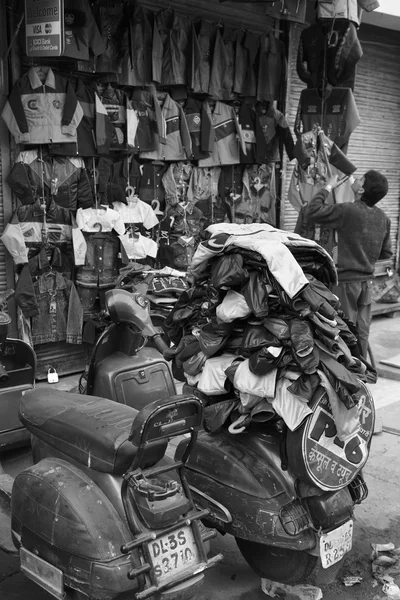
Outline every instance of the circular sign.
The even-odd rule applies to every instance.
[[[339,439],[328,396],[324,390],[316,394],[310,403],[313,413],[297,431],[293,432],[288,431],[287,440],[287,449],[289,465],[295,475],[326,491],[333,491],[343,488],[351,482],[364,465],[368,457],[370,442],[374,431],[375,411],[372,395],[364,383],[360,382],[360,390],[353,396],[358,400],[357,407],[358,418],[360,423],[358,430],[344,441]]]

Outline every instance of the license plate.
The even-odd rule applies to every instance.
[[[65,598],[63,574],[61,570],[22,547],[20,549],[20,566],[21,570],[25,575],[52,595],[60,600]]]
[[[182,528],[161,537],[148,544],[149,550],[154,568],[155,573],[159,583],[164,583],[174,579],[176,577],[199,564],[200,559],[193,533],[190,527],[182,527]]]
[[[323,534],[320,539],[320,555],[323,568],[328,568],[342,559],[344,555],[350,551],[352,547],[353,529],[353,521],[351,520],[336,529],[326,534]]]

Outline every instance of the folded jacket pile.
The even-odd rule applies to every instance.
[[[329,254],[314,242],[266,225],[253,224],[249,225],[219,224],[208,228],[209,238],[200,244],[193,258],[190,273],[193,285],[181,294],[165,323],[171,342],[175,345],[175,365],[184,372],[186,380],[209,398],[212,405],[231,397],[228,411],[215,411],[216,422],[209,424],[211,430],[217,430],[225,422],[239,416],[240,423],[261,422],[280,417],[293,432],[312,411],[309,403],[318,387],[322,386],[327,392],[340,439],[344,441],[359,429],[356,392],[360,389],[360,379],[366,380],[369,368],[360,357],[355,330],[342,313],[338,299],[329,289],[336,283],[336,271]]]

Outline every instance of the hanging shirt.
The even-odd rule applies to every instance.
[[[114,229],[117,233],[121,235],[125,233],[125,226],[120,214],[116,210],[108,208],[98,208],[78,209],[76,217],[76,220],[78,228],[86,232],[109,232]]]
[[[128,199],[128,204],[126,205],[120,202],[115,202],[113,205],[114,210],[118,212],[122,220],[125,225],[129,224],[136,227],[141,233],[145,232],[141,230],[149,230],[158,225],[159,221],[154,211],[151,206],[137,198],[133,200]]]
[[[140,233],[135,234],[133,231],[131,231],[119,237],[126,255],[129,260],[139,260],[144,259],[148,256],[155,258],[158,250],[157,243],[150,239],[141,235]]]
[[[88,0],[65,0],[64,17],[65,26],[64,24],[65,47],[63,52],[63,56],[81,60],[88,60],[90,56],[89,52],[95,56],[101,55],[106,49],[106,45],[103,40],[95,20]]]

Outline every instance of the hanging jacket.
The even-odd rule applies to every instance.
[[[133,150],[135,146],[135,139],[138,126],[138,119],[135,111],[132,106],[127,94],[123,91],[108,84],[100,98],[100,99],[105,108],[109,118],[115,130],[110,149],[120,150],[122,149]]]
[[[321,18],[334,19],[347,19],[354,22],[358,27],[360,24],[361,10],[363,9],[370,12],[379,7],[379,2],[375,0],[319,0],[317,8],[317,16],[320,20]]]
[[[107,6],[99,6],[97,14],[97,19],[100,31],[105,48],[101,55],[97,58],[95,66],[97,73],[121,73],[121,65],[117,43],[119,30],[119,26],[121,19],[121,10],[119,6],[112,6],[108,4]]]
[[[63,52],[63,56],[81,60],[89,60],[90,54],[97,56],[105,52],[106,46],[99,31],[88,0],[66,0],[64,10],[64,31],[65,47]]]
[[[173,161],[184,161],[191,158],[192,154],[192,147],[190,135],[184,112],[181,106],[171,98],[166,92],[161,105],[162,131],[157,133],[156,137],[157,141],[157,149],[153,151],[140,153],[140,158],[144,159]],[[166,143],[161,143],[164,137]]]
[[[139,196],[142,201],[152,205],[153,202],[158,203],[158,209],[163,211],[165,207],[165,190],[162,181],[163,176],[168,169],[169,165],[160,161],[155,161],[155,163],[149,162],[144,163],[141,167],[142,176],[141,176],[139,188]]]
[[[248,58],[248,51],[245,47],[244,44],[246,33],[243,29],[237,35],[235,50],[235,68],[234,75],[233,92],[241,95],[246,94],[244,86],[246,75],[247,66]]]
[[[330,21],[323,21],[303,30],[301,34],[298,49],[296,69],[299,77],[310,88],[318,88],[327,82],[335,87],[354,88],[355,78],[355,66],[363,54],[354,23],[347,20],[335,20],[334,24]]]
[[[77,128],[83,116],[83,111],[73,90],[73,86],[66,78],[54,73],[50,67],[32,67],[29,72],[19,79],[13,87],[2,113],[3,119],[18,144],[43,144],[77,142]],[[47,74],[43,83],[37,74],[41,71]]]
[[[83,117],[77,128],[77,144],[64,143],[60,144],[53,143],[49,148],[49,152],[53,155],[72,156],[76,154],[83,157],[87,157],[108,154],[115,131],[114,127],[105,108],[96,92],[88,86],[87,87],[79,77],[76,81],[75,93],[80,105],[83,110]]]
[[[156,17],[158,29],[163,45],[162,80],[162,85],[186,85],[188,80],[188,71],[187,56],[189,56],[190,30],[190,21],[188,17],[184,16],[178,16],[174,10],[160,10]]]
[[[120,61],[121,68],[118,78],[119,83],[123,85],[136,86],[146,86],[152,84],[152,63],[153,31],[152,19],[153,15],[150,10],[144,7],[140,3],[136,2],[131,4],[125,3],[120,25],[117,34],[118,38]]]
[[[167,205],[174,205],[182,202],[186,203],[188,199],[189,184],[193,168],[194,168],[192,164],[188,162],[177,162],[170,165],[162,178],[162,183],[165,190],[165,198]]]
[[[282,90],[282,84],[286,79],[286,66],[285,49],[283,43],[275,37],[272,31],[267,34],[262,34],[260,41],[260,53],[257,86],[257,101],[271,101],[280,99]]]
[[[257,109],[257,117],[255,121],[256,149],[256,161],[258,164],[281,161],[280,150],[280,145],[282,142],[290,161],[294,159],[294,148],[295,146],[292,134],[284,115],[271,104],[265,112],[260,108]]]
[[[52,199],[47,203],[46,212],[46,225],[44,228],[44,214],[42,206],[38,200],[31,204],[20,207],[14,212],[1,237],[2,241],[14,260],[14,264],[22,264],[28,262],[28,257],[37,252],[37,249],[42,247],[47,237],[50,246],[60,247],[65,246],[67,242],[71,240],[71,215],[70,211],[59,206]]]
[[[244,202],[248,201],[252,208],[252,222],[268,223],[274,226],[276,225],[276,216],[275,211],[276,207],[275,166],[273,163],[270,165],[264,164],[259,166],[255,165],[245,167],[243,175],[243,188],[242,197]]]
[[[244,152],[246,152],[244,139],[238,121],[235,111],[232,107],[217,100],[213,111],[208,101],[205,101],[204,106],[213,126],[214,136],[212,151],[211,155],[207,158],[199,160],[199,166],[203,167],[236,164],[240,162],[240,146]]]
[[[189,86],[194,93],[208,93],[210,78],[210,47],[212,23],[202,20],[198,29],[192,23],[191,37],[192,35],[192,51],[189,81]]]
[[[324,132],[340,149],[345,148],[351,134],[360,123],[361,121],[352,91],[347,88],[333,88],[325,90],[324,99],[320,95],[318,89],[312,88],[302,90],[299,102],[295,125],[295,132],[298,137],[300,133],[311,131],[315,124],[323,127]]]
[[[25,263],[18,275],[18,279],[15,288],[15,300],[18,307],[20,308],[25,318],[29,318],[33,316],[38,315],[39,311],[35,295],[31,273],[28,263]]]
[[[41,161],[37,150],[30,150],[19,153],[7,181],[14,193],[24,205],[31,204],[38,198],[44,196],[46,200],[53,199],[57,205],[72,211],[76,211],[78,207],[88,208],[94,204],[94,199],[83,159],[79,157],[54,157],[44,154]],[[44,184],[44,189],[42,189],[42,177]]]
[[[233,87],[234,79],[234,62],[235,58],[234,49],[235,34],[233,30],[225,26],[223,34],[218,26],[217,28],[213,53],[209,87],[208,94],[216,99],[228,101],[234,99]]]
[[[45,343],[64,341],[68,343],[82,344],[83,309],[80,300],[73,282],[65,278],[59,273],[49,273],[41,276],[34,284],[34,290],[39,313],[32,317],[32,337],[34,345]]]
[[[260,36],[247,30],[243,44],[247,51],[247,61],[245,77],[242,92],[242,94],[246,96],[255,97],[257,92],[257,60],[260,49]]]
[[[195,160],[208,157],[212,149],[212,143],[213,131],[210,117],[205,108],[204,104],[190,96],[187,101],[184,108],[185,115],[192,143],[192,158]]]

